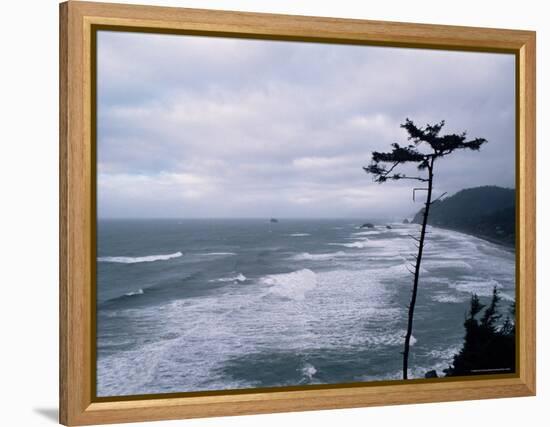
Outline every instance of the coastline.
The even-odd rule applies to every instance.
[[[460,229],[448,227],[444,227],[438,226],[440,228],[458,232],[478,238],[500,246],[503,248],[512,252],[515,252],[516,248],[515,242],[513,243],[506,241],[501,240],[481,234],[467,231]]]
[[[457,232],[484,240],[491,243],[498,245],[507,250],[511,252],[516,252],[516,247],[515,243],[513,243],[506,241],[497,239],[481,234],[469,231],[464,230],[459,228],[455,228],[447,226],[443,226],[439,225],[435,226],[428,223],[430,227],[438,228]],[[410,222],[414,224],[421,225],[415,222]]]

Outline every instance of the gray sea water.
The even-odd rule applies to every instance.
[[[389,230],[383,222],[374,229],[361,229],[359,221],[347,219],[321,220],[281,220],[276,224],[264,219],[222,220],[99,220],[98,225],[97,300],[97,396],[112,396],[401,379],[401,357],[412,278],[406,267],[416,250],[409,234],[418,234],[419,225],[393,223]],[[487,300],[495,286],[501,291],[503,309],[515,299],[515,256],[512,250],[465,234],[431,227],[421,274],[410,359],[410,378],[423,377],[428,370],[446,368],[462,344],[464,318],[472,291]]]

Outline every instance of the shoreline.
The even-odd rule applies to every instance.
[[[460,233],[481,239],[499,246],[511,252],[516,252],[516,245],[511,243],[496,239],[491,237],[476,233],[467,231],[461,229],[443,226],[439,225],[436,226],[428,224],[431,227],[438,228],[452,231]],[[412,223],[416,225],[421,225],[413,222]]]

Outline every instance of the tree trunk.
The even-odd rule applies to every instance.
[[[410,346],[410,339],[412,335],[414,311],[416,302],[419,278],[424,245],[429,212],[431,204],[433,179],[433,170],[434,158],[432,158],[428,167],[429,176],[428,177],[428,189],[423,216],[423,220],[421,228],[421,232],[419,242],[418,252],[416,260],[414,275],[414,281],[408,313],[408,321],[403,354],[403,378],[405,381],[408,377],[408,361]]]

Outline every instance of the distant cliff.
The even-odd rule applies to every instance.
[[[515,239],[515,190],[493,186],[485,186],[462,190],[451,196],[434,203],[431,207],[428,222],[431,225],[463,232],[509,245],[514,245]],[[423,208],[414,216],[413,223],[421,223]]]

